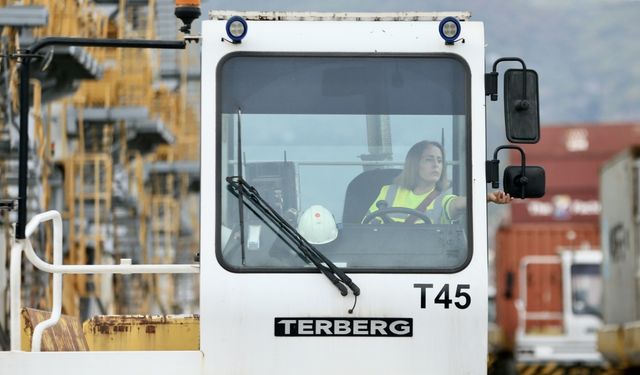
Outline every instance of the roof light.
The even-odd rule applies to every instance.
[[[200,8],[200,0],[175,0],[175,9],[174,13],[176,17],[182,20],[183,25],[180,29],[180,31],[186,34],[189,34],[191,30],[191,25],[194,20],[200,17],[201,13]]]
[[[240,43],[246,35],[248,27],[247,28],[247,23],[245,19],[239,16],[233,16],[228,19],[226,26],[226,33],[233,43]]]
[[[450,45],[454,44],[460,34],[461,28],[460,22],[456,18],[452,17],[446,17],[439,23],[439,32],[441,37],[445,40],[445,44]]]

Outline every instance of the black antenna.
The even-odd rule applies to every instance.
[[[244,224],[244,214],[243,193],[240,189],[238,198],[239,210],[240,240],[241,246],[241,261],[243,266],[246,265],[245,245]],[[242,153],[241,130],[241,110],[242,109],[238,108],[238,122],[237,129],[238,133],[237,138],[237,170],[238,174],[242,179],[243,174],[242,169]]]

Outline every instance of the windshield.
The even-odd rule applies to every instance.
[[[447,56],[409,57],[359,57],[235,55],[221,63],[218,72],[218,168],[221,195],[218,210],[220,240],[218,256],[222,263],[232,269],[257,270],[304,269],[310,267],[308,260],[287,242],[277,228],[248,206],[239,206],[237,197],[229,191],[225,178],[241,174],[271,206],[332,262],[351,270],[453,272],[464,266],[470,259],[470,204],[466,198],[469,194],[469,72],[463,61]]]
[[[571,265],[571,278],[573,295],[572,298],[572,307],[574,314],[587,314],[601,316],[600,308],[602,292],[602,281],[599,265],[586,265]]]

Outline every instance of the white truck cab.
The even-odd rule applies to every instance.
[[[326,14],[290,13],[212,12],[202,26],[201,43],[201,81],[200,350],[179,352],[92,352],[63,354],[20,352],[0,353],[0,360],[14,373],[23,368],[84,374],[82,367],[67,364],[110,363],[92,368],[94,374],[130,373],[177,374],[327,374],[481,374],[487,371],[488,272],[487,267],[487,181],[497,183],[497,160],[486,166],[486,95],[497,93],[497,69],[485,88],[485,44],[483,23],[469,20],[469,13]],[[442,145],[445,192],[464,201],[464,212],[453,221],[409,225],[380,222],[367,215],[382,187],[391,184],[402,170],[410,146],[427,139]],[[537,122],[537,77],[525,68],[505,75],[505,101],[517,109],[516,117],[533,111]],[[505,188],[523,198],[540,193],[524,187],[535,185],[535,172],[522,164],[522,174],[510,173]],[[538,138],[538,122],[522,131],[508,124],[510,138],[533,144]],[[184,268],[137,268],[133,264],[125,272],[194,272]],[[17,240],[18,251],[29,251],[28,240]],[[118,272],[120,265],[100,268],[94,272]],[[60,267],[51,272],[70,273],[76,269]],[[399,213],[392,210],[376,216],[382,219]]]
[[[388,16],[389,21],[373,18],[331,17],[308,22],[294,14],[274,20],[248,16],[246,35],[240,44],[225,41],[227,17],[203,23],[202,76],[201,244],[201,313],[201,348],[206,354],[206,368],[224,373],[274,373],[283,374],[340,372],[345,373],[461,374],[486,372],[487,334],[487,291],[485,147],[484,35],[482,23],[470,21],[461,13],[463,42],[447,45],[437,32],[442,15],[429,22],[412,21],[429,15]],[[468,210],[463,221],[443,225],[376,225],[362,222],[383,185],[390,185],[402,168],[407,150],[422,139],[442,142],[452,194],[468,197]],[[351,289],[346,297],[283,237],[282,231],[252,206],[240,207],[225,178],[239,175],[239,159],[244,179],[293,226],[297,226],[297,214],[317,204],[332,212],[339,232],[335,240],[315,247],[348,274],[361,290],[357,300]],[[231,228],[227,241],[220,234]]]

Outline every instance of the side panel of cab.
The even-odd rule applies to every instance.
[[[359,373],[382,374],[396,373],[409,374],[477,374],[486,372],[487,327],[486,191],[484,165],[485,156],[484,41],[482,23],[464,22],[462,34],[466,42],[447,47],[437,33],[438,22],[282,22],[250,21],[247,37],[237,46],[223,41],[225,21],[203,22],[202,97],[201,266],[201,349],[204,353],[208,373],[256,374],[261,373],[294,374]],[[238,273],[225,269],[216,257],[219,226],[216,217],[221,189],[220,176],[215,174],[217,128],[217,66],[226,55],[241,52],[359,54],[454,54],[460,56],[470,68],[471,173],[472,219],[474,229],[471,239],[473,255],[464,269],[454,273],[355,273],[349,274],[362,290],[353,314],[347,313],[354,303],[353,296],[345,298],[319,273]],[[275,321],[277,317],[318,318],[412,318],[413,332],[409,337],[275,337]],[[469,295],[470,305],[458,309],[453,303],[447,307],[433,302],[446,285],[452,302],[465,306],[465,292]]]

